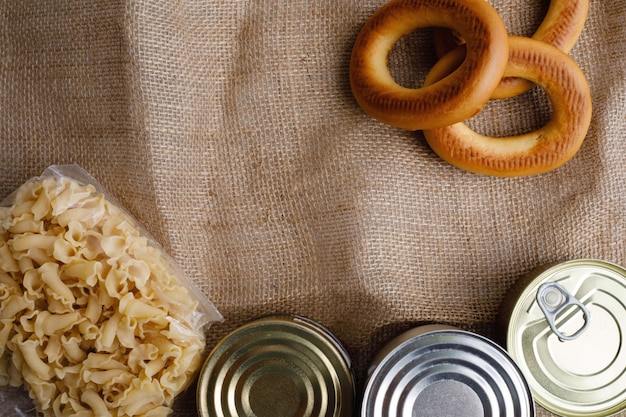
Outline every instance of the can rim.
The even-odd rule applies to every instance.
[[[509,367],[509,371],[508,375],[518,383],[521,389],[517,390],[508,385],[509,391],[520,394],[518,398],[519,404],[523,407],[521,399],[526,398],[525,404],[529,416],[535,416],[535,406],[531,390],[519,367],[504,348],[488,338],[479,334],[460,329],[455,329],[448,328],[442,329],[432,330],[402,341],[386,355],[372,371],[366,383],[362,404],[361,417],[369,417],[366,407],[370,400],[375,393],[374,382],[381,378],[385,377],[385,367],[389,365],[394,360],[397,355],[423,339],[434,338],[438,336],[443,337],[459,337],[473,340],[493,350],[500,360],[505,362],[505,367]]]
[[[534,298],[533,294],[537,293],[539,286],[544,283],[549,282],[551,277],[560,272],[575,267],[590,267],[611,271],[622,277],[626,281],[626,268],[613,262],[594,258],[579,258],[557,263],[553,263],[530,279],[516,297],[509,315],[506,331],[505,344],[508,351],[516,362],[521,359],[516,349],[517,339],[513,324],[525,310],[525,301],[529,298]],[[608,417],[626,409],[626,400],[597,411],[589,412],[572,410],[554,403],[539,392],[535,386],[534,379],[527,376],[534,398],[538,405],[551,412],[561,415],[567,415],[573,417]]]
[[[288,337],[284,341],[299,347],[298,343],[304,341],[306,336],[310,336],[311,349],[307,354],[315,355],[327,367],[315,372],[328,372],[328,376],[335,386],[333,391],[337,401],[334,408],[336,415],[347,407],[352,410],[356,393],[354,373],[350,359],[346,349],[340,341],[329,329],[310,319],[299,315],[268,315],[250,321],[232,330],[216,343],[207,356],[199,374],[196,392],[197,411],[200,417],[214,417],[213,404],[209,397],[209,392],[215,372],[216,355],[224,355],[224,349],[228,350],[233,348],[230,343],[241,335],[246,335],[246,332],[266,332],[262,337],[269,335],[276,336],[282,329]],[[217,415],[230,416],[241,415],[224,412]],[[229,389],[227,384],[221,387]],[[288,330],[292,329],[293,333]]]

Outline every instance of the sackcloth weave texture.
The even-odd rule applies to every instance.
[[[493,338],[499,307],[512,283],[539,265],[590,256],[626,265],[626,47],[626,2],[622,0],[592,0],[586,27],[571,54],[589,79],[594,108],[590,131],[579,153],[567,165],[541,176],[506,179],[474,175],[449,166],[432,153],[420,132],[408,132],[383,125],[364,114],[352,97],[348,79],[349,54],[360,27],[384,0],[230,0],[115,0],[30,2],[6,0],[0,4],[0,159],[0,199],[51,164],[77,163],[86,169],[131,211],[184,268],[226,318],[209,329],[209,347],[235,327],[260,316],[277,313],[304,315],[326,326],[345,344],[354,362],[359,393],[363,387],[365,371],[375,352],[394,335],[415,325],[433,322],[452,324]],[[522,97],[490,104],[469,124],[483,133],[508,134],[540,127],[549,117],[550,107],[540,89]],[[403,85],[418,85],[436,60],[428,32],[421,30],[400,40],[392,52],[389,66]],[[547,2],[491,0],[511,33],[530,36],[547,9]],[[175,416],[195,415],[193,387],[176,402]],[[539,417],[553,415],[540,408]]]

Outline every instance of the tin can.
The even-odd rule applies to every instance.
[[[364,392],[361,413],[361,417],[430,417],[437,416],[460,417],[509,416],[530,417],[535,415],[534,404],[530,390],[521,372],[503,348],[483,336],[453,328],[435,325],[413,329],[390,342],[375,359]]]
[[[530,275],[512,290],[503,305],[501,314],[503,337],[507,350],[522,370],[539,405],[557,415],[595,417],[612,415],[626,409],[626,341],[624,337],[626,328],[626,269],[612,263],[591,259],[578,259],[550,266]]]
[[[352,415],[355,393],[354,378],[350,360],[344,347],[326,328],[306,318],[294,316],[272,316],[256,320],[233,331],[220,341],[210,353],[200,373],[197,391],[198,414],[202,417],[296,417],[302,416],[347,417]]]

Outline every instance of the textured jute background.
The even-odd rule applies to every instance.
[[[571,54],[588,77],[595,109],[589,133],[576,157],[557,171],[534,177],[505,179],[474,175],[449,166],[432,153],[420,132],[407,132],[383,125],[364,114],[352,97],[348,80],[349,55],[358,30],[384,0],[151,0],[38,1],[4,0],[0,4],[0,199],[51,164],[77,163],[85,168],[125,205],[170,252],[224,315],[225,321],[209,329],[209,346],[240,324],[274,312],[308,316],[331,329],[343,342],[354,360],[359,392],[363,389],[364,372],[374,353],[396,333],[419,324],[434,322],[450,324],[494,338],[498,309],[512,283],[538,265],[590,256],[626,265],[626,2],[622,0],[592,0],[585,29]],[[549,117],[550,108],[540,90],[519,98],[491,104],[470,123],[481,132],[496,134],[518,133],[541,126]],[[418,85],[436,59],[426,30],[402,38],[389,58],[395,78],[405,85]],[[511,33],[529,36],[540,22],[548,2],[491,0]],[[176,416],[195,415],[193,387],[177,401]],[[538,416],[552,415],[539,409]]]

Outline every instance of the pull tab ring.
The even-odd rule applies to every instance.
[[[548,322],[553,333],[562,341],[567,341],[574,340],[583,334],[589,326],[591,315],[589,311],[582,302],[577,299],[571,294],[561,285],[555,282],[549,282],[541,285],[538,290],[536,298],[538,303]],[[570,335],[563,334],[557,327],[556,322],[556,318],[557,314],[569,306],[576,306],[583,312],[584,318],[584,324],[574,333]]]

